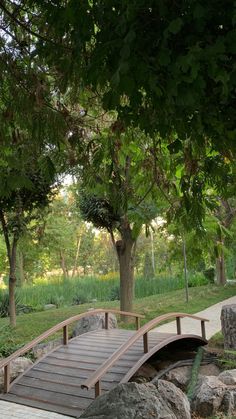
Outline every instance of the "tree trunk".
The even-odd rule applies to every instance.
[[[10,325],[14,327],[16,326],[16,318],[15,295],[16,272],[16,256],[18,239],[15,234],[13,237],[12,247],[10,241],[8,228],[4,212],[0,208],[0,219],[3,231],[6,247],[9,265],[9,309]]]
[[[216,259],[216,273],[217,283],[220,285],[224,285],[226,284],[226,280],[225,267],[224,257],[222,254],[222,256]]]
[[[63,273],[64,278],[68,278],[68,272],[65,260],[65,256],[63,251],[61,249],[60,252],[60,258],[61,266]]]
[[[17,239],[14,235],[13,239],[11,256],[10,263],[9,285],[9,307],[10,325],[14,327],[16,326],[16,313],[15,298],[15,294],[16,274],[16,261],[17,243]]]
[[[120,309],[123,311],[132,311],[133,302],[134,294],[134,259],[135,255],[136,241],[132,237],[132,232],[129,226],[122,231],[122,240],[116,241],[116,248],[119,262],[120,278]],[[121,319],[127,322],[127,316]]]
[[[76,269],[77,271],[77,266],[79,255],[81,240],[81,234],[77,239],[77,245],[76,254],[74,262],[73,270],[72,271],[72,275],[70,276],[74,277],[75,275]]]
[[[222,331],[224,338],[224,348],[227,349],[235,350],[236,348],[236,304],[231,304],[233,305],[226,305],[222,307],[221,314],[221,319]]]
[[[24,258],[23,253],[19,250],[18,249],[17,256],[17,263],[18,269],[17,269],[19,277],[20,284],[22,285],[25,281],[24,264]]]

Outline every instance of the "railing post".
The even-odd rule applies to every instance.
[[[96,382],[95,385],[95,398],[99,396],[100,396],[101,392],[100,384],[100,380]]]
[[[143,336],[144,353],[148,353],[149,348],[148,347],[148,333],[146,332]]]
[[[65,325],[63,328],[63,344],[66,345],[68,344],[68,325]]]
[[[181,335],[181,322],[180,317],[176,317],[176,321],[177,333],[179,335]]]
[[[10,388],[10,363],[4,366],[4,393],[8,393]]]
[[[109,313],[107,312],[105,312],[105,329],[108,330],[109,328]]]
[[[140,318],[138,317],[136,317],[136,330],[139,330],[140,326]]]
[[[202,338],[205,339],[206,339],[205,323],[205,321],[203,320],[201,320],[201,326]]]

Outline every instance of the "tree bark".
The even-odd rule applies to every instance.
[[[16,317],[15,296],[16,271],[16,256],[18,239],[16,235],[13,235],[13,240],[11,245],[10,241],[8,228],[5,216],[2,210],[0,208],[0,219],[3,231],[6,247],[9,265],[9,286],[8,284],[9,292],[9,309],[10,325],[14,327],[16,326]]]
[[[220,285],[225,285],[226,283],[225,263],[225,261],[223,251],[222,252],[220,256],[216,258],[216,273],[217,283]]]
[[[136,246],[136,241],[132,237],[132,232],[129,225],[122,229],[121,237],[122,235],[122,240],[116,241],[116,248],[119,262],[120,278],[120,309],[123,311],[132,311],[134,294],[134,261]],[[127,316],[121,319],[127,322]]]
[[[68,278],[68,270],[66,265],[64,252],[61,249],[60,251],[60,258],[61,266],[63,273],[64,278]]]
[[[80,235],[77,239],[77,245],[76,254],[74,262],[74,264],[71,277],[74,277],[75,275],[76,269],[77,271],[77,266],[79,255],[81,240],[82,235]]]
[[[231,349],[235,350],[236,348],[236,304],[231,304],[233,305],[226,305],[222,307],[221,315],[221,319],[222,331],[224,338],[224,348],[227,349]]]
[[[15,236],[13,238],[11,255],[10,264],[9,285],[9,307],[10,325],[14,327],[16,326],[16,313],[15,298],[15,294],[16,274],[16,260],[17,244],[18,240]]]

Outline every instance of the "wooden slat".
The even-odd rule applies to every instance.
[[[84,363],[76,361],[72,361],[67,359],[59,359],[55,357],[49,356],[51,357],[47,357],[44,361],[44,363],[52,365],[55,365],[65,367],[79,368],[80,369],[89,370],[93,371],[97,369],[97,367],[102,364],[100,363],[94,364],[88,363]],[[125,373],[130,368],[128,367],[133,363],[129,363],[129,366],[124,367],[125,366],[115,366],[109,371],[114,372]]]
[[[91,400],[83,397],[78,397],[66,394],[66,395],[61,394],[47,390],[30,388],[16,384],[11,390],[11,394],[23,397],[29,399],[46,403],[51,403],[60,406],[65,407],[69,406],[74,408],[85,409],[91,402]]]
[[[75,386],[79,386],[80,387],[84,380],[83,378],[75,377],[70,376],[59,373],[51,373],[43,371],[31,370],[29,370],[25,376],[32,378],[36,378],[40,380],[50,381],[53,382],[58,383],[62,383],[65,385]],[[103,379],[102,385],[102,389],[105,390],[110,390],[111,386],[110,388],[111,383],[104,380]]]
[[[80,397],[84,397],[93,400],[94,398],[94,393],[92,390],[86,391],[82,390],[80,386],[69,385],[65,385],[63,382],[57,383],[55,381],[51,381],[33,378],[31,377],[23,376],[22,379],[16,384],[23,386],[38,389],[48,390],[54,392],[61,394],[74,395],[72,396]]]

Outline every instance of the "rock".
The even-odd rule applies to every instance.
[[[160,419],[190,419],[190,413],[188,412],[187,416],[180,415],[178,411],[175,413],[170,409],[171,404],[168,398],[168,393],[167,396],[167,400],[164,399],[161,393],[155,385],[151,383],[144,384],[130,383],[125,384],[120,384],[109,392],[106,393],[97,398],[85,411],[79,419]],[[163,389],[161,383],[159,388]]]
[[[182,367],[178,367],[174,369],[169,371],[167,374],[165,374],[163,378],[168,381],[172,383],[183,391],[186,391],[191,375],[191,371],[192,367],[190,366],[184,366]]]
[[[220,372],[220,370],[218,366],[216,364],[212,363],[210,364],[208,364],[200,366],[199,371],[199,375],[208,376],[218,376]]]
[[[105,328],[105,314],[103,313],[99,313],[86,317],[83,318],[78,321],[73,332],[73,337],[95,330]],[[115,315],[111,313],[109,313],[109,327],[110,329],[118,327],[117,326],[117,320]]]
[[[191,406],[193,411],[197,414],[203,417],[208,417],[214,415],[218,410],[219,412],[227,386],[215,376],[203,376],[199,378],[198,382],[192,402]]]
[[[33,365],[33,362],[29,359],[25,357],[20,357],[11,362],[10,375],[10,381],[11,381],[17,377],[32,365]],[[1,368],[0,371],[0,390],[3,390],[4,380],[4,368]]]
[[[189,366],[185,366],[179,367],[176,368],[171,370],[163,376],[164,379],[171,382],[183,391],[186,391],[191,377],[192,366],[190,364]],[[220,370],[215,364],[211,363],[212,364],[202,365],[199,370],[199,375],[205,375],[218,376]]]
[[[45,305],[44,306],[44,310],[48,310],[56,308],[56,305],[54,304],[47,304]]]
[[[223,383],[227,385],[232,385],[236,386],[236,369],[232,369],[234,370],[228,370],[224,371],[219,374],[218,379]]]
[[[41,343],[35,346],[32,350],[33,354],[36,359],[38,359],[50,352],[55,348],[62,344],[62,339],[57,339],[49,342],[43,343]]]
[[[222,331],[224,338],[224,348],[227,349],[236,349],[236,304],[231,304],[233,305],[226,305],[222,307],[221,314],[221,319]]]
[[[157,373],[156,369],[151,365],[147,363],[144,363],[134,375],[132,378],[132,382],[133,381],[137,382],[136,378],[143,378],[148,381],[149,381],[156,377]],[[134,380],[133,379],[134,377]]]
[[[236,388],[232,390],[228,389],[225,391],[220,409],[221,411],[229,417],[229,415],[232,419],[232,416],[236,415]]]
[[[191,418],[190,409],[190,405],[187,396],[178,388],[172,383],[164,380],[157,380],[155,379],[151,382],[157,387],[159,395],[161,395],[163,399],[164,399],[168,406],[171,411],[174,412],[176,418],[192,419]]]

